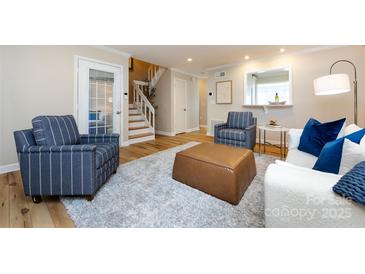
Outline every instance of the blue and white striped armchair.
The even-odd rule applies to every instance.
[[[229,112],[228,115],[227,122],[215,125],[214,132],[214,139],[215,143],[221,144],[225,144],[252,149],[254,148],[256,141],[256,132],[257,118],[253,117],[252,112]]]
[[[33,129],[15,131],[14,134],[22,178],[25,194],[32,197],[33,201],[37,203],[41,201],[41,196],[87,196],[87,200],[92,200],[93,196],[102,184],[116,171],[119,164],[119,134],[80,135],[78,131],[76,123],[72,115],[65,116],[38,116],[32,120]]]

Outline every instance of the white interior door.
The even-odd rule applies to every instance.
[[[117,133],[121,135],[121,131],[122,127],[121,122],[122,106],[121,101],[122,93],[121,89],[122,85],[122,67],[117,65],[107,64],[94,60],[78,57],[77,64],[78,69],[77,115],[78,126],[81,134],[100,134]]]
[[[176,78],[175,77],[174,84],[174,95],[175,99],[174,101],[175,111],[174,115],[175,119],[175,134],[186,132],[186,124],[187,102],[187,81],[182,79]]]

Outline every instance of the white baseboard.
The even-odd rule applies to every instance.
[[[2,174],[15,171],[19,170],[19,165],[18,163],[14,163],[12,164],[11,164],[0,166],[0,174]]]
[[[123,143],[122,141],[121,147],[124,147],[129,146],[129,141],[124,141]]]
[[[191,128],[186,130],[186,132],[188,132],[199,131],[200,129],[200,127],[194,127],[196,128]]]
[[[157,130],[154,132],[159,135],[168,136],[174,136],[177,135],[173,132],[169,132]]]

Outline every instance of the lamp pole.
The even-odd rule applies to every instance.
[[[354,88],[354,122],[357,126],[357,72],[356,67],[351,61],[345,60],[338,60],[331,65],[330,70],[330,74],[332,74],[332,70],[333,68],[337,63],[344,62],[351,64],[354,70],[354,75],[355,77],[353,82]]]

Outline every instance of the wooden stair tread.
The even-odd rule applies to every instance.
[[[129,135],[128,137],[129,139],[133,139],[145,137],[154,135],[154,133],[142,133],[144,134]]]
[[[129,114],[129,116],[141,116],[141,114]]]
[[[146,121],[144,120],[129,120],[129,123],[144,122]]]
[[[127,129],[131,130],[134,130],[145,129],[149,128],[149,126],[141,126],[137,127],[130,127]]]

